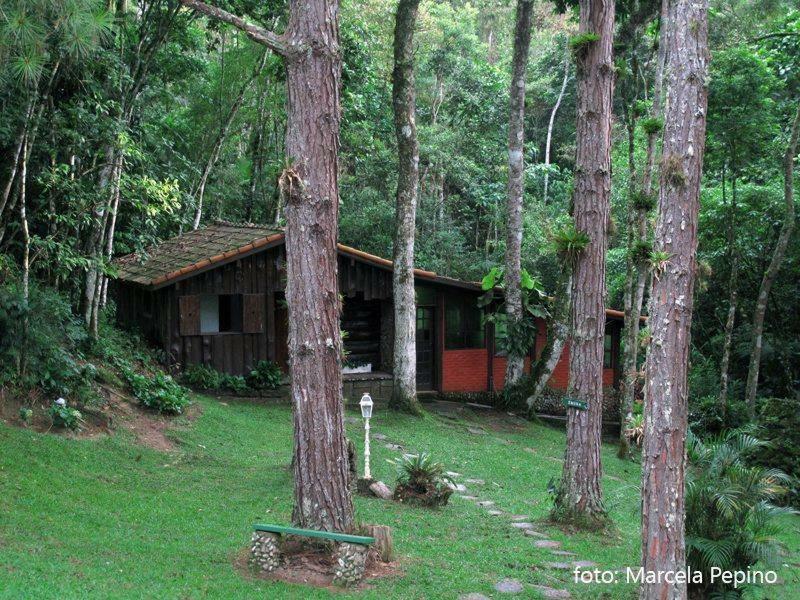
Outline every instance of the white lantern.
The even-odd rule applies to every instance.
[[[372,414],[373,405],[373,401],[368,393],[364,393],[359,403],[361,411],[362,417],[366,419],[371,418]]]

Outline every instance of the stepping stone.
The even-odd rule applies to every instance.
[[[554,600],[566,600],[572,598],[569,592],[565,590],[557,589],[541,585],[534,585],[532,587],[546,598]]]
[[[486,500],[485,500],[483,501],[479,501],[477,504],[482,507],[487,507],[496,505],[494,501]]]
[[[471,593],[467,594],[463,594],[458,596],[458,600],[490,600],[490,598],[482,594],[478,593]]]
[[[571,557],[576,556],[576,554],[572,552],[561,550],[551,550],[551,554],[558,556]]]
[[[388,449],[396,451],[402,450],[402,447],[396,444],[388,443],[384,446]]]
[[[522,592],[524,588],[521,583],[517,580],[513,579],[503,579],[494,585],[494,589],[499,592],[504,593],[517,593]]]
[[[511,518],[512,521],[525,521],[529,519],[529,515],[512,515]]]
[[[545,566],[552,569],[569,570],[571,567],[571,563],[561,562],[545,562]]]
[[[456,478],[461,477],[461,474],[456,472],[451,471],[447,471],[446,474],[448,476],[451,478]]]
[[[469,427],[468,430],[469,433],[477,435],[483,435],[487,434],[487,432],[481,429]]]
[[[570,564],[576,568],[588,568],[595,567],[596,563],[589,561],[583,560],[585,561],[574,561]]]
[[[532,529],[526,529],[522,532],[527,536],[536,537],[538,538],[545,539],[548,537],[546,534],[538,532]]]
[[[478,497],[469,495],[460,495],[459,497],[463,499],[472,501],[477,500],[478,500]]]
[[[503,514],[503,512],[499,510],[488,510],[487,513],[492,516],[498,516]]]
[[[515,528],[529,530],[533,528],[533,524],[526,522],[513,522],[512,521],[511,526]]]
[[[466,492],[467,490],[466,486],[462,484],[448,483],[447,482],[447,487],[457,492]]]
[[[534,546],[538,548],[557,549],[561,548],[561,542],[552,540],[542,539],[544,540],[538,540],[534,542]]]
[[[372,437],[377,440],[384,441],[382,440],[386,440],[389,438],[385,435],[380,433],[376,433],[372,434]]]
[[[481,479],[465,479],[466,483],[474,484],[479,485],[484,485],[485,481]]]

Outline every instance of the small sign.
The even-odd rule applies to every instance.
[[[580,410],[588,410],[588,402],[575,398],[568,397],[564,397],[562,402],[566,407],[570,408],[574,408]]]

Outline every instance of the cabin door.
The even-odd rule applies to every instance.
[[[419,391],[434,390],[435,356],[435,307],[417,307],[416,312],[416,331],[417,385]]]

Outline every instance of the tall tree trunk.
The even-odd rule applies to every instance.
[[[650,314],[651,337],[647,365],[642,481],[642,564],[645,572],[679,572],[685,568],[685,446],[687,426],[688,360],[695,277],[699,197],[705,141],[708,63],[707,0],[667,0],[669,4],[667,95],[655,248],[670,258],[654,267]],[[686,584],[663,580],[651,583],[645,582],[639,590],[642,600],[686,599]]]
[[[563,261],[561,266],[560,279],[556,290],[552,312],[547,324],[546,344],[531,371],[532,389],[529,396],[526,400],[529,416],[534,416],[537,401],[545,389],[561,357],[569,335],[570,327],[570,316],[572,285],[572,273],[571,266],[567,261]]]
[[[24,311],[22,326],[22,341],[19,362],[19,370],[21,377],[25,377],[27,369],[29,329],[29,309],[30,293],[29,289],[30,271],[30,237],[27,213],[26,185],[27,181],[27,166],[29,150],[28,137],[23,135],[22,154],[20,163],[20,181],[19,204],[20,219],[23,236],[22,283],[22,291]]]
[[[510,91],[509,132],[508,145],[509,169],[507,197],[507,220],[505,267],[505,305],[509,331],[512,335],[519,330],[517,325],[523,320],[523,309],[521,283],[521,248],[523,232],[522,216],[524,193],[524,134],[525,80],[531,36],[531,20],[533,8],[533,0],[518,0],[516,10],[516,19]],[[515,385],[521,376],[524,368],[524,356],[509,352],[507,356],[505,378],[505,386]]]
[[[548,202],[549,186],[549,172],[551,148],[552,136],[556,116],[562,102],[569,79],[569,73],[570,55],[569,42],[567,41],[565,50],[564,71],[561,88],[555,104],[550,115],[546,139],[545,152],[545,168],[543,198],[543,202],[546,206]]]
[[[589,243],[576,257],[572,286],[571,337],[568,396],[589,404],[586,410],[567,408],[567,443],[563,473],[554,515],[579,524],[591,525],[606,520],[602,501],[600,452],[602,419],[604,334],[605,326],[605,261],[611,179],[610,149],[614,70],[612,52],[615,9],[613,0],[581,0],[579,32],[583,34],[595,33],[599,38],[577,49],[577,142],[573,212],[576,229],[588,235]]]
[[[724,415],[727,411],[727,404],[729,381],[729,368],[735,319],[738,302],[738,251],[736,247],[736,216],[737,204],[736,181],[736,171],[732,175],[732,190],[728,229],[728,253],[730,265],[728,310],[724,330],[723,351],[720,366],[720,387],[718,399],[718,405]],[[725,169],[723,165],[723,177],[722,181],[723,203],[725,200]]]
[[[794,160],[797,153],[798,139],[800,132],[800,105],[799,105],[792,125],[789,143],[784,156],[784,188],[785,216],[771,260],[762,278],[753,318],[751,351],[746,388],[746,399],[751,415],[755,414],[755,404],[758,382],[763,341],[763,333],[764,321],[770,291],[779,271],[791,236],[795,226],[795,214],[793,188],[794,166]]]
[[[290,357],[294,431],[294,500],[293,521],[300,527],[332,531],[352,531],[354,524],[353,507],[348,485],[348,463],[342,398],[340,308],[337,269],[338,208],[338,161],[340,114],[341,54],[339,39],[339,4],[337,0],[290,0],[287,33],[279,35],[247,22],[233,14],[195,0],[181,0],[181,4],[240,28],[253,40],[266,46],[286,59],[288,110],[286,149],[292,164],[281,174],[280,185],[285,198],[287,271],[286,294],[289,326],[288,343]]]
[[[222,148],[235,118],[243,103],[246,92],[250,86],[259,76],[266,64],[267,57],[269,52],[264,50],[257,66],[252,74],[241,87],[238,94],[230,108],[213,144],[194,194],[195,200],[195,211],[193,219],[193,230],[198,229],[202,216],[204,194],[206,185],[211,172],[218,161]]]
[[[419,163],[419,150],[415,120],[415,90],[413,37],[420,0],[399,0],[395,21],[394,45],[393,99],[395,129],[398,147],[398,179],[396,197],[393,269],[394,321],[394,358],[393,363],[394,383],[391,401],[392,408],[405,410],[414,414],[420,414],[421,410],[416,394],[416,308],[413,266],[414,262],[415,223],[418,195]]]

